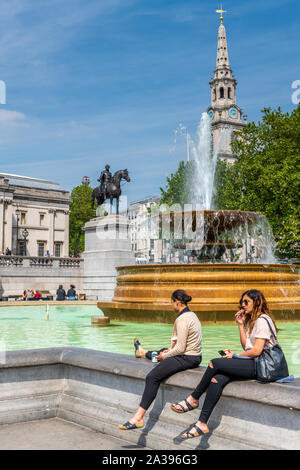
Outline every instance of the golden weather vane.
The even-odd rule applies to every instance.
[[[219,10],[216,10],[216,12],[221,14],[220,18],[221,22],[222,25],[223,21],[223,13],[224,13],[228,11],[222,9],[222,3],[221,6]]]

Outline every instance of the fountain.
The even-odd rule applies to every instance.
[[[232,322],[242,293],[251,288],[262,290],[276,319],[281,320],[300,320],[300,266],[278,263],[273,253],[274,244],[270,227],[265,216],[253,212],[218,210],[213,210],[214,180],[218,151],[224,139],[228,138],[227,132],[222,130],[215,154],[211,155],[211,133],[210,120],[207,114],[203,112],[194,143],[189,135],[189,152],[193,157],[195,168],[193,179],[189,184],[191,189],[191,203],[182,208],[156,208],[151,217],[151,238],[161,239],[165,246],[164,259],[171,261],[171,254],[176,253],[177,264],[172,263],[118,267],[117,285],[111,302],[99,302],[98,306],[106,315],[115,320],[147,322],[159,322],[172,323],[175,317],[170,304],[170,296],[175,289],[182,288],[188,291],[192,298],[191,308],[199,317],[202,322]],[[181,261],[192,258],[197,263],[189,264]]]

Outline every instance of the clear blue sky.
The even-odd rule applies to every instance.
[[[110,163],[112,172],[127,167],[133,182],[124,187],[130,201],[152,194],[160,195],[159,187],[165,183],[166,176],[176,169],[180,160],[185,158],[183,139],[174,148],[174,133],[179,123],[186,125],[193,136],[202,113],[210,103],[209,81],[215,66],[219,17],[215,11],[219,6],[219,2],[191,0],[2,0],[0,8],[0,79],[6,82],[7,90],[6,105],[0,105],[0,171],[44,178],[59,182],[63,189],[70,190],[81,182],[81,176],[91,176],[91,183],[94,188],[100,172],[106,163]],[[286,0],[242,1],[223,1],[223,8],[229,11],[224,16],[231,66],[238,81],[237,103],[248,116],[248,120],[259,121],[261,108],[281,106],[284,111],[291,111],[295,106],[291,100],[293,80],[300,80],[299,39],[299,2]]]

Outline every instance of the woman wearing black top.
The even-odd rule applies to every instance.
[[[56,293],[57,295],[56,301],[57,299],[57,301],[61,301],[65,300],[66,296],[66,294],[65,290],[64,290],[62,285],[59,285],[59,287]]]

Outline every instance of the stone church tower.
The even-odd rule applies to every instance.
[[[218,151],[219,158],[233,161],[232,157],[231,142],[234,137],[234,131],[242,129],[246,124],[247,116],[243,114],[241,109],[236,103],[236,90],[237,82],[233,74],[230,66],[225,27],[223,23],[223,19],[222,14],[225,10],[216,10],[221,13],[221,23],[218,32],[218,41],[216,67],[214,71],[214,77],[209,82],[211,90],[211,105],[208,107],[207,112],[211,120],[212,128],[213,152]],[[222,128],[227,130],[221,139],[219,139]]]

